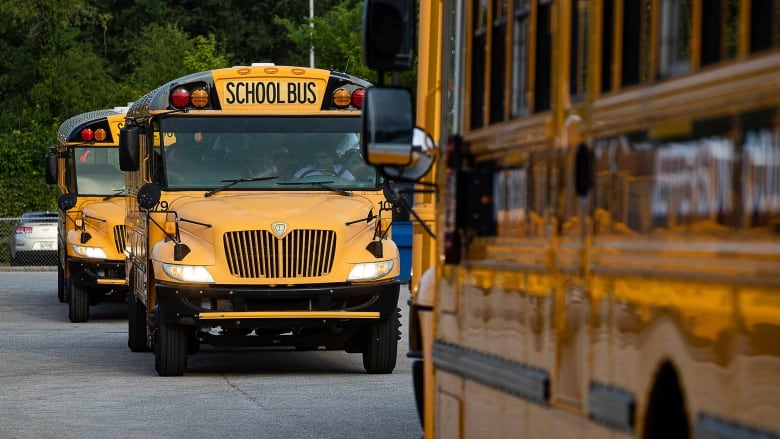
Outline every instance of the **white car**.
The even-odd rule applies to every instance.
[[[57,255],[58,223],[58,213],[49,211],[24,212],[14,230],[14,244],[11,248],[12,265],[56,265]]]

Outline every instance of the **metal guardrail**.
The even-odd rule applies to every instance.
[[[53,250],[25,252],[17,254],[16,258],[12,257],[12,250],[15,240],[15,229],[20,219],[19,217],[10,217],[6,218],[0,218],[0,270],[5,271],[49,271],[56,270],[57,262],[57,250]]]

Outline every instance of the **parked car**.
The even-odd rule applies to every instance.
[[[58,213],[48,211],[24,212],[14,230],[14,244],[11,248],[11,257],[12,265],[57,265]]]

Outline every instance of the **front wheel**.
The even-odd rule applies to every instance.
[[[74,323],[85,322],[88,320],[89,314],[89,296],[88,291],[85,287],[74,285],[74,283],[71,279],[70,286],[70,292],[68,300],[69,306],[69,320]]]
[[[399,326],[400,328],[400,309],[396,309],[395,315],[390,318],[371,325],[363,350],[363,364],[366,371],[373,374],[385,374],[392,373],[396,365],[397,349],[398,341],[400,337]]]
[[[155,369],[160,376],[181,376],[186,371],[188,348],[188,334],[185,328],[179,325],[162,322],[158,322],[155,344]]]

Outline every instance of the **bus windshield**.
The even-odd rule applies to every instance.
[[[118,148],[75,147],[73,151],[72,159],[74,163],[77,189],[79,194],[94,195],[112,195],[124,190],[125,181],[123,172],[119,169]]]
[[[337,187],[349,189],[377,189],[380,182],[377,170],[365,163],[359,151],[360,117],[322,116],[302,117],[182,117],[170,116],[160,121],[159,128],[163,146],[158,183],[170,189],[210,189],[224,186],[226,182],[241,180],[240,184],[231,185],[229,190],[256,189],[280,190],[321,189],[325,187]]]

